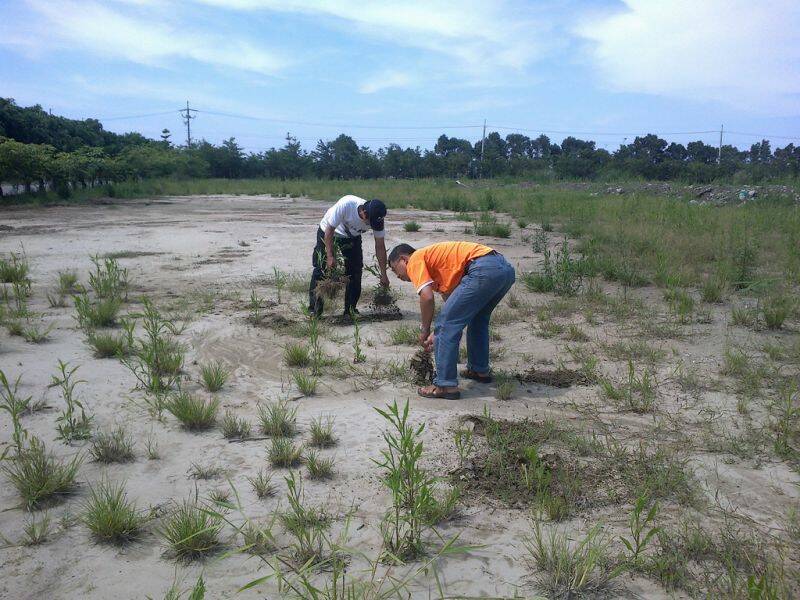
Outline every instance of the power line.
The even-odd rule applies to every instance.
[[[180,110],[169,110],[171,111],[166,111],[151,113],[135,115],[123,116],[105,117],[101,117],[95,118],[95,120],[102,121],[125,120],[144,118],[156,116],[161,116],[169,114],[175,114],[180,112]]]

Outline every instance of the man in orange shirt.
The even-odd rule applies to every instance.
[[[488,246],[470,242],[459,241],[437,243],[418,250],[407,244],[400,244],[394,247],[388,257],[390,267],[400,280],[413,282],[420,299],[421,321],[419,341],[428,350],[435,349],[436,377],[432,386],[420,388],[418,392],[422,397],[455,399],[460,398],[457,367],[459,347],[463,329],[467,327],[467,364],[460,376],[486,383],[491,382],[489,363],[489,323],[492,311],[509,290],[515,281],[514,269],[503,256]],[[435,325],[435,331],[431,330],[434,312],[434,292],[440,292],[445,301]]]

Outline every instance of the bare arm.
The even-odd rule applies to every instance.
[[[387,287],[389,286],[389,281],[386,270],[387,268],[387,258],[385,242],[385,238],[381,237],[375,237],[375,251],[380,271],[380,281],[382,286]]]
[[[332,268],[335,263],[335,257],[333,245],[334,233],[335,229],[330,225],[326,227],[324,235],[324,242],[326,251],[327,265],[328,268]]]
[[[421,326],[420,337],[422,341],[428,337],[431,331],[431,327],[435,308],[434,294],[432,288],[432,286],[428,285],[421,290],[419,294],[419,299],[421,315]]]

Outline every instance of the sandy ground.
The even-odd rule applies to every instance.
[[[124,482],[141,507],[161,505],[227,485],[224,480],[195,482],[186,475],[192,462],[223,466],[240,494],[247,517],[263,517],[285,504],[281,477],[274,477],[280,492],[268,500],[258,500],[245,479],[266,466],[267,441],[228,443],[217,430],[195,435],[183,430],[171,415],[157,422],[144,411],[132,374],[115,359],[94,359],[73,318],[74,308],[49,308],[45,296],[61,270],[75,269],[85,284],[92,254],[125,251],[154,254],[119,259],[130,272],[133,298],[145,293],[158,302],[173,305],[185,298],[194,315],[181,339],[187,346],[187,388],[200,392],[198,363],[219,359],[233,371],[227,386],[218,394],[223,405],[256,424],[256,403],[294,393],[281,357],[288,336],[247,324],[245,302],[253,288],[262,296],[275,299],[275,290],[262,282],[275,266],[287,272],[308,274],[316,225],[326,205],[304,199],[228,196],[116,202],[108,205],[7,210],[0,214],[0,224],[14,228],[0,233],[0,254],[24,249],[31,266],[33,295],[30,306],[54,326],[50,341],[36,346],[0,331],[0,368],[11,378],[22,376],[21,391],[53,407],[25,417],[25,426],[60,456],[87,450],[78,443],[69,448],[55,439],[54,422],[63,401],[47,385],[59,359],[80,366],[81,395],[100,429],[122,423],[136,437],[138,458],[130,464],[103,466],[86,459],[80,470],[81,491],[49,512],[55,526],[48,542],[32,547],[17,545],[0,549],[0,598],[161,598],[175,579],[188,588],[202,571],[210,598],[231,598],[242,584],[270,572],[254,556],[237,554],[213,557],[201,563],[177,563],[167,555],[155,522],[142,539],[121,549],[95,543],[84,527],[69,520],[81,512],[88,486],[104,477]],[[487,404],[496,417],[551,417],[566,424],[582,422],[588,412],[623,439],[637,439],[652,429],[654,419],[602,406],[596,386],[560,389],[539,385],[519,386],[511,400],[495,400],[494,387],[465,383],[461,402],[418,399],[411,385],[386,383],[363,391],[354,379],[323,377],[318,395],[296,401],[302,437],[310,419],[321,414],[335,414],[339,445],[322,453],[336,457],[336,477],[330,482],[304,481],[308,501],[325,504],[338,519],[333,530],[340,531],[349,513],[349,545],[373,557],[379,547],[378,525],[389,503],[373,461],[383,447],[383,420],[372,407],[410,400],[414,421],[425,423],[426,464],[437,474],[446,475],[458,463],[451,436],[463,416],[480,414]],[[460,542],[481,546],[465,555],[440,560],[437,566],[449,594],[482,597],[536,596],[537,588],[524,555],[524,539],[532,530],[527,512],[468,497],[460,518],[439,528],[444,537],[460,534]],[[739,509],[768,528],[779,528],[789,508],[798,502],[797,474],[781,462],[732,462],[698,448],[691,461],[710,498]],[[710,373],[718,373],[726,339],[746,339],[752,334],[728,327],[720,309],[714,309],[711,324],[697,326],[698,334],[686,340],[662,342],[671,363],[660,368],[665,382],[658,390],[664,417],[682,414],[692,423],[710,417],[698,403],[689,403],[667,379],[677,362],[689,363]],[[531,316],[527,322],[511,322],[497,327],[505,353],[497,366],[520,371],[537,362],[568,360],[563,339],[537,337]],[[387,221],[387,247],[404,240],[416,245],[464,237],[464,224],[443,213],[393,209]],[[398,322],[362,325],[368,363],[409,358],[415,348],[389,345],[389,332]],[[9,540],[20,540],[26,517],[14,489],[4,481],[0,487],[0,533]],[[530,269],[537,259],[515,226],[512,239],[487,241],[521,269]],[[564,524],[577,533],[602,520],[612,532],[625,529],[628,509],[600,509]],[[328,353],[352,360],[352,328],[337,327],[324,343]],[[648,598],[669,597],[660,587],[644,578],[622,577],[624,594]],[[413,289],[391,277],[401,294],[402,322],[416,326],[418,319]],[[736,412],[732,395],[708,391],[704,397],[720,421]],[[274,311],[293,316],[305,296],[284,291],[283,303]],[[613,339],[622,329],[601,323],[585,328],[595,340]],[[238,594],[244,598],[280,597],[273,584]],[[148,434],[156,438],[162,459],[148,461],[143,447]],[[420,580],[414,597],[434,597],[434,581]],[[517,284],[515,293],[533,304],[545,302],[546,296],[527,293]],[[413,218],[423,225],[421,232],[404,234],[401,223]],[[606,373],[624,373],[622,362],[600,362]],[[10,426],[5,416],[0,427],[0,443],[10,441]],[[365,236],[365,263],[371,263],[374,247]],[[367,274],[365,288],[376,282]],[[354,558],[354,572],[364,562]]]

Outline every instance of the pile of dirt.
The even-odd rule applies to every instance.
[[[420,348],[409,361],[409,366],[414,376],[414,381],[415,385],[431,385],[435,376],[435,371],[432,353]]]
[[[524,373],[519,373],[515,375],[516,379],[522,383],[535,383],[560,388],[567,388],[573,385],[594,385],[597,381],[595,376],[582,370],[573,370],[564,368],[560,368],[553,370],[539,369],[532,367]]]

